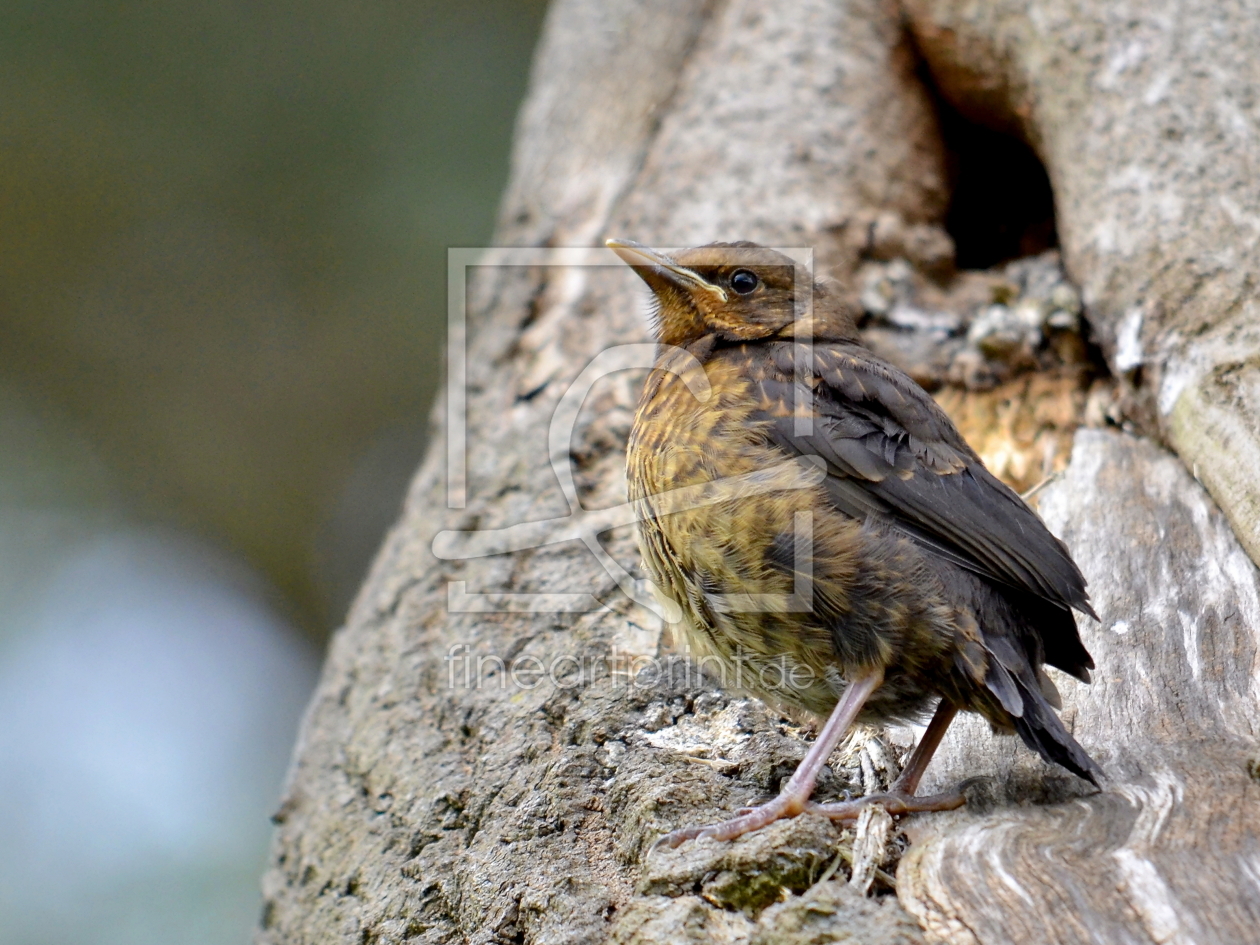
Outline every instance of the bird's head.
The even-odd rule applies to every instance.
[[[806,333],[819,340],[852,341],[858,338],[853,315],[832,289],[814,283],[807,269],[784,254],[751,242],[716,243],[677,252],[670,256],[631,241],[610,239],[606,242],[650,287],[657,303],[655,326],[658,339],[664,344],[684,346],[710,335],[727,342],[796,337]]]

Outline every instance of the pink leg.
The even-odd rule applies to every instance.
[[[915,792],[926,769],[958,710],[957,706],[950,702],[942,700],[921,740],[916,747],[901,774],[886,794],[873,795],[848,802],[832,804],[809,804],[806,809],[839,820],[856,820],[863,806],[876,803],[893,815],[917,812],[954,810],[966,803],[960,787],[951,792],[916,798]]]
[[[913,752],[905,767],[891,788],[891,793],[901,793],[912,796],[916,791],[922,777],[958,710],[955,704],[943,699],[938,706],[923,736]]]
[[[764,805],[754,808],[730,820],[707,826],[681,828],[662,837],[653,845],[664,844],[674,849],[689,839],[710,837],[720,840],[729,840],[759,829],[779,819],[793,817],[805,810],[821,770],[844,735],[851,726],[867,700],[883,681],[883,670],[879,669],[850,683],[807,754],[778,797]]]

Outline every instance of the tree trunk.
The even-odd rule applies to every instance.
[[[467,500],[450,509],[443,424],[395,527],[329,655],[296,750],[264,890],[260,942],[922,942],[1242,942],[1260,921],[1260,576],[1260,331],[1256,286],[1260,209],[1253,171],[1260,127],[1260,20],[1240,4],[1147,2],[822,2],[771,5],[729,0],[556,0],[538,52],[498,234],[502,246],[589,247],[612,235],[670,247],[736,238],[808,249],[872,314],[868,342],[933,387],[996,472],[1023,486],[1066,467],[1037,497],[1042,515],[1080,562],[1102,621],[1081,626],[1098,666],[1092,687],[1063,680],[1064,718],[1113,780],[1099,794],[965,717],[954,724],[924,788],[984,774],[963,812],[912,817],[896,829],[872,816],[855,833],[806,815],[735,842],[648,852],[658,834],[765,799],[804,754],[803,732],[759,705],[717,689],[662,641],[662,624],[574,534],[600,526],[610,559],[633,571],[638,553],[624,515],[623,449],[641,373],[617,373],[594,383],[565,450],[545,446],[564,392],[601,351],[647,340],[644,296],[625,267],[487,266],[472,270],[466,399]],[[954,178],[943,108],[1029,141],[1053,184],[1062,260],[1048,252],[982,273],[951,273],[952,243],[944,228]],[[819,791],[870,790],[893,777],[908,734],[860,732],[836,755]],[[1075,327],[1074,283],[1105,362],[1095,364]],[[566,469],[583,510],[570,507]]]

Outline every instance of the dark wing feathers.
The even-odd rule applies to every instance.
[[[828,490],[838,508],[854,517],[883,519],[932,552],[993,581],[1033,596],[1062,616],[1042,615],[1047,661],[1079,674],[1092,665],[1065,610],[1070,607],[1094,616],[1085,588],[1086,582],[1067,551],[1019,496],[989,473],[935,401],[904,374],[859,347],[844,345],[814,345],[811,372],[798,379],[793,368],[801,346],[784,342],[773,354],[780,377],[762,376],[755,379],[764,402],[782,404],[787,409],[759,416],[773,441],[793,453],[821,456],[829,465]],[[812,430],[798,435],[794,406],[800,398],[812,398]],[[1016,695],[1002,683],[1006,696]]]
[[[925,471],[906,479],[889,479],[874,486],[874,490],[901,514],[929,532],[941,536],[980,564],[985,574],[1003,583],[1012,584],[1054,603],[1075,608],[1092,615],[1083,578],[1064,547],[1014,492],[994,477],[977,462],[956,473],[937,475]]]

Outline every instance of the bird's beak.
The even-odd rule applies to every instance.
[[[629,240],[608,239],[605,244],[640,275],[653,291],[657,291],[662,283],[671,285],[686,292],[704,291],[723,302],[727,301],[727,294],[724,289],[707,281],[691,270],[681,266],[660,252]]]

